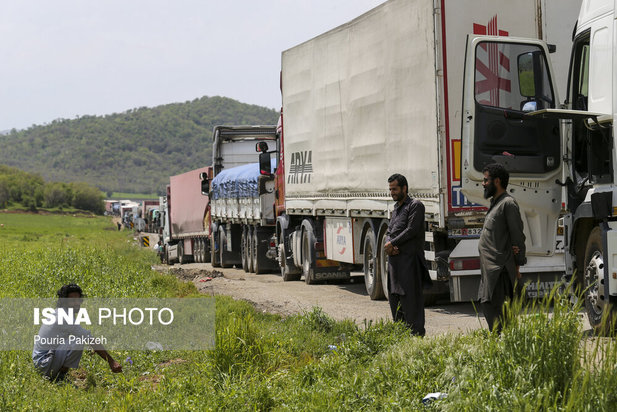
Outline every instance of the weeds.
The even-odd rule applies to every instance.
[[[44,381],[33,369],[29,351],[0,352],[0,410],[256,410],[493,410],[500,411],[519,410],[610,411],[617,409],[617,347],[613,338],[590,338],[583,333],[579,315],[580,305],[572,306],[565,296],[555,292],[539,302],[513,301],[507,309],[507,321],[501,336],[481,329],[466,335],[446,335],[422,338],[412,337],[404,325],[387,322],[367,323],[361,328],[349,321],[335,321],[317,307],[301,315],[285,317],[257,312],[249,303],[218,296],[216,304],[216,348],[210,351],[157,352],[121,351],[113,354],[118,360],[131,359],[131,364],[124,363],[124,373],[113,376],[99,356],[84,355],[79,369],[70,375],[71,385],[55,385]],[[0,297],[50,297],[64,281],[80,282],[90,297],[165,297],[194,295],[193,285],[176,281],[175,277],[158,274],[149,269],[156,260],[154,253],[131,246],[125,234],[102,229],[111,223],[104,219],[49,216],[35,222],[2,215],[8,235],[0,238]],[[420,402],[428,392],[448,392],[448,397],[425,406]]]

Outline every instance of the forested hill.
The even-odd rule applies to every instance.
[[[221,97],[204,97],[185,103],[171,104],[150,108],[138,108],[122,113],[103,116],[85,116],[74,119],[60,119],[43,126],[36,126],[20,131],[12,130],[8,135],[0,135],[0,163],[39,174],[49,181],[73,182],[78,181],[93,184],[105,192],[162,193],[169,181],[169,176],[185,172],[211,163],[212,130],[215,125],[276,124],[279,114],[274,110]]]

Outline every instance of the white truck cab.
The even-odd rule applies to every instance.
[[[617,74],[615,66],[617,25],[615,19],[615,0],[583,0],[574,35],[565,100],[560,104],[548,46],[541,40],[491,36],[469,37],[467,45],[463,103],[461,168],[463,193],[472,201],[482,200],[482,169],[487,163],[502,163],[511,174],[508,190],[516,199],[521,207],[529,256],[558,256],[565,260],[566,275],[573,276],[585,297],[585,305],[591,325],[599,329],[607,304],[617,302],[617,190],[615,175],[614,109],[617,96],[614,79]],[[563,254],[556,254],[558,248],[557,233],[563,233]]]

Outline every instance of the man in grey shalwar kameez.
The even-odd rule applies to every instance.
[[[526,263],[525,237],[519,208],[516,200],[506,192],[509,180],[509,173],[501,164],[490,164],[483,169],[484,179],[483,185],[485,198],[491,198],[490,208],[486,216],[479,242],[481,277],[478,297],[490,330],[500,332],[503,325],[503,306],[506,300],[512,298],[515,283],[520,276],[519,268]]]
[[[394,174],[388,179],[390,193],[393,199],[397,202],[393,210],[386,235],[385,252],[389,255],[388,272],[388,283],[389,301],[394,321],[404,321],[415,335],[424,336],[425,332],[425,325],[423,291],[423,286],[432,284],[426,265],[424,254],[425,230],[425,206],[417,199],[413,199],[408,196],[408,184],[406,178],[399,174]]]

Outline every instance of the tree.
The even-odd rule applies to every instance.
[[[73,194],[72,205],[78,209],[91,211],[97,214],[103,214],[105,210],[104,199],[103,193],[96,188],[91,186],[86,183],[81,182],[79,183],[72,183]]]

